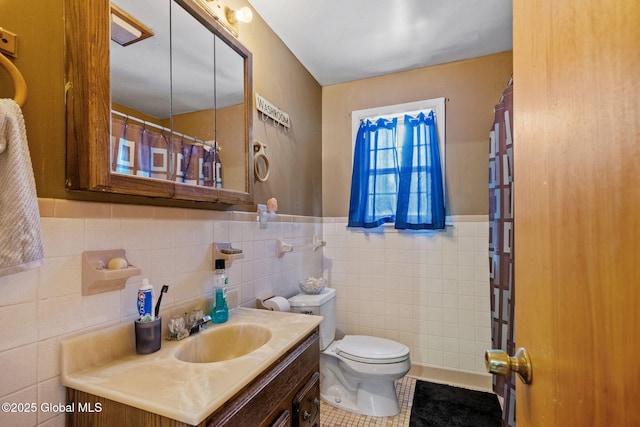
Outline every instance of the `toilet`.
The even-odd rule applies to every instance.
[[[400,343],[382,338],[360,335],[347,335],[340,340],[334,341],[336,328],[336,289],[325,288],[320,294],[312,295],[301,293],[289,299],[291,311],[304,314],[322,315],[323,319],[320,325],[320,348],[321,398],[328,404],[347,411],[372,416],[393,416],[401,413],[396,393],[395,381],[407,375],[411,365],[408,347]]]

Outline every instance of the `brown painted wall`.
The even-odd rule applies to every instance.
[[[18,57],[14,62],[26,80],[28,90],[27,99],[23,112],[35,176],[38,196],[61,198],[65,196],[65,153],[64,74],[64,36],[62,0],[47,1],[29,0],[0,2],[1,26],[18,35]],[[0,69],[0,97],[13,97],[13,85],[5,72]]]
[[[272,120],[262,121],[259,112],[254,113],[253,139],[258,140],[266,145],[266,152],[270,162],[270,177],[266,183],[255,182],[255,203],[265,203],[268,198],[277,197],[279,213],[322,216],[322,107],[322,88],[265,23],[258,14],[254,13],[253,21],[249,24],[240,24],[240,41],[253,52],[254,80],[254,90],[277,107],[289,114],[292,127],[288,133],[283,131],[282,127],[274,128]],[[247,4],[245,0],[228,0],[227,3],[236,7]]]
[[[272,196],[279,200],[279,213],[320,216],[346,216],[348,212],[349,187],[351,172],[351,125],[349,113],[353,110],[443,96],[450,100],[447,105],[447,180],[450,215],[483,214],[487,212],[486,168],[488,131],[492,121],[493,107],[511,74],[511,52],[322,88],[258,15],[254,14],[254,22],[240,26],[240,39],[253,53],[254,90],[290,115],[292,127],[288,133],[274,127],[271,121],[263,122],[254,109],[253,139],[265,143],[271,166],[270,179],[265,183],[255,183],[255,202],[263,203]],[[72,192],[65,191],[64,70],[63,0],[22,0],[18,2],[0,2],[0,14],[3,26],[18,34],[19,56],[15,62],[25,77],[29,90],[27,103],[23,109],[39,197],[113,201],[133,203],[154,203],[148,199]],[[0,97],[13,97],[13,89],[6,73],[0,71]],[[233,7],[247,5],[246,0],[228,0]]]
[[[336,216],[343,217],[348,215],[352,162],[351,111],[441,97],[447,98],[446,111],[446,182],[448,193],[447,215],[475,215],[488,213],[488,136],[493,119],[493,107],[497,102],[512,73],[512,56],[511,51],[494,55],[419,69],[415,70],[324,87],[322,103],[323,111],[323,216],[331,217]]]

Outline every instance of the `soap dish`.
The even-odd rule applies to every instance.
[[[127,267],[120,269],[108,269],[109,260],[115,258],[122,258],[126,260],[125,249],[119,249],[117,250],[85,251],[82,255],[82,295],[84,296],[97,294],[114,290],[120,290],[124,288],[128,278],[141,274],[141,269],[127,262]]]
[[[214,266],[215,264],[215,260],[220,259],[224,259],[226,263],[226,267],[229,268],[234,260],[244,259],[244,255],[242,249],[233,248],[230,242],[217,242],[213,244],[213,251],[212,251]]]
[[[167,337],[166,339],[172,341],[179,341],[190,336],[189,331],[187,330],[183,330],[182,332],[176,333],[170,333]]]
[[[240,254],[244,252],[240,249],[233,248],[229,249],[226,249],[225,248],[218,250],[223,254],[227,254],[231,255],[236,254]]]

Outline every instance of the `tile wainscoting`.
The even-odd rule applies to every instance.
[[[206,303],[212,292],[212,242],[226,241],[243,250],[244,258],[234,262],[229,270],[230,289],[240,305],[255,306],[255,299],[275,295],[290,296],[298,292],[297,283],[302,278],[324,274],[338,293],[338,327],[341,332],[371,334],[395,339],[410,346],[414,365],[411,375],[481,388],[490,383],[490,377],[484,374],[483,353],[490,344],[487,244],[488,228],[486,216],[454,218],[453,225],[443,233],[399,233],[389,229],[376,233],[347,231],[345,218],[324,218],[279,215],[264,228],[260,228],[254,213],[184,209],[46,199],[39,199],[45,258],[44,267],[0,278],[0,322],[3,326],[0,344],[0,400],[4,402],[45,404],[64,403],[65,395],[60,380],[60,341],[69,337],[124,322],[132,322],[136,315],[136,292],[144,276],[154,285],[169,284],[171,289],[163,298],[163,318]],[[142,267],[142,274],[130,279],[124,289],[91,296],[81,296],[81,255],[83,251],[125,248],[129,263]],[[33,413],[0,413],[0,425],[29,426],[64,426],[64,414],[39,410]],[[276,253],[277,238],[291,243],[295,250],[279,258]],[[322,236],[327,246],[313,252],[313,235]]]
[[[136,316],[136,294],[143,277],[148,277],[158,293],[161,284],[170,284],[169,292],[163,296],[161,315],[166,318],[207,302],[213,293],[212,242],[226,241],[243,250],[244,258],[234,262],[228,271],[231,293],[237,295],[239,304],[255,307],[255,299],[279,295],[289,296],[298,292],[297,281],[310,275],[319,276],[322,272],[322,251],[312,251],[311,243],[314,235],[321,236],[323,224],[320,218],[279,215],[265,228],[260,228],[255,213],[230,212],[40,199],[41,223],[46,262],[43,267],[0,278],[0,322],[3,326],[0,343],[0,401],[14,403],[59,404],[65,402],[65,391],[60,382],[60,341],[71,336],[125,322],[133,322]],[[141,267],[142,275],[130,278],[123,290],[88,296],[81,296],[81,255],[84,250],[125,249],[130,264]],[[64,414],[39,410],[31,413],[0,413],[0,425],[25,426],[65,426]],[[279,258],[276,253],[276,239],[282,239],[294,246],[294,251]]]
[[[491,347],[491,324],[488,253],[488,216],[460,216],[452,218],[445,231],[402,232],[387,226],[371,231],[348,229],[346,218],[324,218],[324,274],[337,292],[338,330],[347,334],[363,334],[391,338],[410,347],[413,367],[411,374],[436,381],[453,383],[481,389],[491,389],[491,377],[485,371],[484,352]]]

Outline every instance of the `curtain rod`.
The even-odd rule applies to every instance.
[[[173,131],[170,129],[144,120],[115,110],[110,110],[114,114],[120,116],[127,120],[131,120],[143,124],[143,126],[149,126],[168,133],[179,136],[185,139],[193,141],[198,145],[215,150],[219,150],[221,148],[216,146],[215,141],[214,144],[177,132]]]
[[[385,119],[400,118],[405,115],[409,115],[411,116],[416,115],[416,116],[420,113],[424,113],[433,112],[435,117],[436,111],[432,108],[428,108],[430,109],[417,110],[392,114],[361,118],[360,121],[361,122],[368,120],[374,121],[381,118]]]

